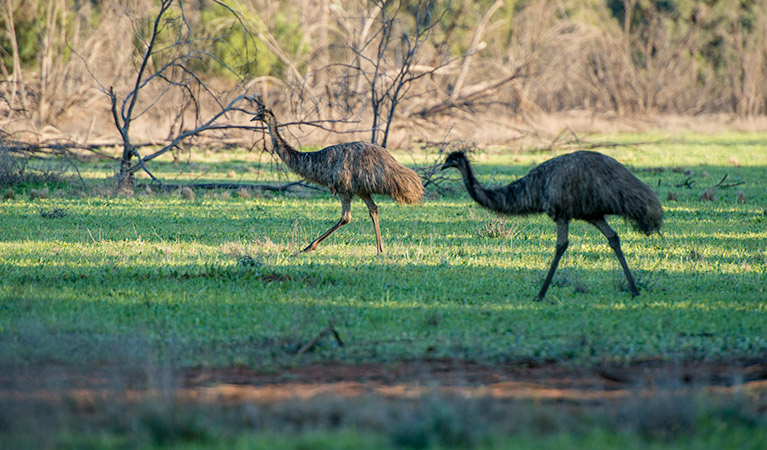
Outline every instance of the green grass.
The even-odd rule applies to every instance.
[[[601,430],[584,433],[553,433],[541,436],[526,434],[511,436],[492,436],[471,445],[460,445],[417,441],[410,445],[402,445],[380,434],[363,433],[350,430],[331,432],[308,431],[295,434],[254,433],[231,437],[199,441],[179,439],[161,443],[148,442],[136,447],[126,439],[109,435],[88,439],[62,439],[63,448],[92,448],[105,449],[120,448],[210,450],[219,449],[320,450],[353,450],[399,448],[428,449],[470,448],[481,450],[509,450],[534,448],[545,449],[600,449],[619,448],[629,450],[638,449],[720,449],[759,450],[767,435],[763,429],[740,427],[731,431],[726,440],[715,433],[707,432],[702,436],[679,435],[677,439],[669,441],[652,439],[628,433],[616,434]]]
[[[644,359],[721,361],[762,360],[767,352],[767,211],[767,136],[731,133],[712,136],[621,135],[593,138],[626,144],[642,141],[654,143],[605,149],[656,190],[666,212],[661,236],[644,237],[619,220],[612,220],[642,295],[632,300],[616,258],[597,229],[578,221],[571,225],[570,245],[545,302],[533,302],[554,252],[555,226],[546,216],[500,218],[472,203],[455,178],[455,195],[429,195],[420,207],[400,207],[387,198],[378,198],[386,255],[377,258],[373,230],[362,201],[353,203],[353,222],[330,237],[315,253],[297,252],[339,219],[340,203],[327,194],[244,195],[198,191],[195,200],[185,200],[177,193],[147,193],[141,188],[133,198],[105,196],[113,167],[103,162],[80,167],[92,192],[78,195],[73,188],[53,184],[43,195],[24,185],[0,202],[0,366],[144,366],[149,374],[161,367],[252,367],[267,371],[316,361],[385,362],[419,358],[464,358],[488,363],[556,361],[565,365],[630,364]],[[758,448],[765,435],[763,412],[743,415],[741,407],[691,409],[642,406],[628,416],[633,422],[623,428],[622,411],[591,412],[577,420],[556,405],[539,409],[522,404],[509,423],[507,408],[493,409],[504,422],[491,426],[470,426],[488,404],[472,403],[429,410],[428,403],[392,411],[414,415],[384,420],[386,426],[354,426],[366,417],[345,405],[337,412],[315,414],[320,418],[346,417],[352,424],[325,427],[312,422],[312,411],[282,412],[285,422],[253,429],[247,411],[152,411],[123,411],[120,406],[102,404],[103,417],[61,407],[12,405],[0,415],[0,442],[39,448],[34,424],[57,430],[42,447],[73,448],[432,448]],[[195,153],[190,164],[174,164],[168,157],[151,166],[157,175],[169,181],[281,182],[297,179],[253,152]],[[512,181],[554,154],[550,152],[503,152],[497,150],[473,155],[480,179],[498,184]],[[700,192],[724,178],[741,186],[719,190],[713,203],[699,200]],[[344,346],[329,334],[300,356],[296,352],[332,324]],[[282,420],[261,410],[258,420]],[[670,419],[658,425],[656,412],[663,411]],[[741,189],[748,200],[744,205],[736,200]],[[693,188],[677,187],[689,179]]]
[[[183,366],[265,366],[329,358],[349,362],[427,357],[465,358],[486,361],[555,360],[576,364],[625,363],[648,357],[671,359],[759,358],[767,352],[766,253],[767,157],[763,149],[767,139],[748,135],[726,135],[607,150],[656,188],[666,213],[661,236],[644,237],[619,220],[612,220],[643,295],[632,300],[614,254],[596,229],[580,221],[571,225],[571,242],[545,303],[532,302],[553,254],[556,227],[545,215],[499,219],[472,202],[460,188],[455,196],[425,200],[421,206],[400,207],[387,198],[379,199],[386,257],[376,257],[372,227],[362,201],[353,203],[353,222],[330,237],[315,253],[296,253],[338,219],[340,204],[326,194],[242,197],[199,192],[195,200],[188,201],[175,194],[139,194],[133,198],[55,196],[42,199],[21,195],[0,204],[0,279],[0,340],[4,359],[15,362],[108,360],[125,341],[134,343],[136,355],[160,354]],[[506,184],[552,154],[477,155],[479,178]],[[345,345],[326,339],[300,359],[294,352],[332,322]],[[729,180],[746,182],[740,187],[720,190],[714,202],[699,201],[701,190],[718,182],[727,172]],[[678,188],[692,170],[693,189]],[[748,197],[746,205],[735,202],[738,189]],[[678,193],[678,201],[666,201],[668,190]],[[63,217],[41,213],[62,210]]]

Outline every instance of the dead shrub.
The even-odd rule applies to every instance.
[[[184,187],[180,190],[180,194],[183,199],[188,200],[194,200],[195,198],[195,194],[193,190],[188,187]]]
[[[240,188],[237,192],[238,197],[244,199],[249,199],[253,196],[252,195],[250,190],[245,188]]]
[[[40,146],[15,140],[9,135],[0,131],[0,187],[7,187],[6,193],[11,192],[13,187],[21,185],[44,186],[51,184],[63,184],[69,182],[73,177],[72,173],[77,173],[76,168],[69,154],[63,147],[51,146]],[[42,187],[35,198],[48,198],[47,187]],[[14,192],[11,197],[5,196],[5,198],[16,197]]]

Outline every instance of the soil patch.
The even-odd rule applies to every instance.
[[[6,368],[0,371],[0,401],[30,399],[55,402],[64,399],[87,403],[98,398],[122,398],[128,402],[155,396],[171,396],[179,400],[203,403],[239,404],[246,403],[269,404],[327,396],[353,397],[374,396],[409,399],[435,393],[473,398],[488,397],[499,399],[532,399],[557,402],[598,403],[618,401],[629,397],[659,395],[670,390],[704,390],[725,394],[743,392],[760,399],[767,399],[767,361],[734,361],[723,363],[692,362],[674,363],[657,360],[642,361],[629,366],[572,367],[561,364],[511,364],[489,365],[457,360],[419,360],[351,365],[327,362],[266,372],[242,367],[174,370],[159,368],[80,368],[53,366],[33,368]]]

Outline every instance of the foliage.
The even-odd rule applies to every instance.
[[[163,30],[160,41],[168,46],[178,39],[177,34],[181,28],[172,24],[179,20],[190,21],[192,28],[200,32],[200,36],[215,40],[212,53],[221,64],[204,64],[198,67],[204,75],[232,76],[221,66],[235,68],[237,74],[253,76],[264,75],[281,76],[282,64],[261,42],[255,41],[243,23],[235,19],[227,2],[212,2],[208,4],[188,5],[193,14],[181,18],[179,10],[171,10],[166,17],[167,27]],[[39,68],[40,46],[46,32],[42,25],[49,19],[45,1],[20,2],[16,0],[11,3],[22,68],[29,70]],[[104,17],[103,11],[112,7],[110,0],[103,0],[93,3],[87,8],[77,2],[60,12],[59,25],[66,28],[66,34],[70,35],[78,30],[93,32]],[[299,54],[302,40],[302,34],[298,24],[283,15],[277,15],[273,20],[273,35],[293,55]],[[144,11],[145,16],[138,18],[138,26],[144,36],[150,35],[153,19],[151,15],[157,12],[156,4]],[[4,63],[7,71],[13,70],[11,44],[7,34],[3,34],[0,38]],[[240,11],[244,15],[243,20],[265,27],[263,21],[252,10]],[[60,42],[60,51],[68,54],[68,48],[65,42]],[[134,46],[140,50],[143,45],[134,36]],[[83,20],[91,24],[87,27],[78,22]],[[4,23],[6,16],[0,16],[0,24]],[[155,65],[161,65],[163,61],[156,61]]]
[[[760,1],[633,0],[536,2],[511,0],[478,2],[405,0],[387,3],[382,12],[398,19],[391,44],[383,48],[381,74],[397,73],[408,43],[408,34],[424,16],[434,21],[413,71],[421,74],[451,60],[455,63],[418,81],[402,100],[412,104],[397,111],[408,119],[421,116],[443,102],[471,110],[499,104],[516,111],[583,109],[624,114],[665,112],[680,113],[722,112],[748,116],[767,114],[767,7]],[[196,36],[212,44],[206,51],[214,58],[192,63],[197,75],[226,80],[270,76],[284,83],[282,95],[300,115],[327,103],[331,118],[357,121],[373,107],[371,96],[341,69],[355,64],[353,52],[372,44],[376,33],[368,28],[376,14],[376,2],[328,2],[247,0],[238,2],[193,2],[185,5],[184,20]],[[19,2],[5,2],[1,21],[14,20],[15,34],[0,35],[4,71],[14,81],[22,81],[37,105],[16,105],[15,85],[3,86],[0,96],[14,103],[8,106],[45,123],[54,122],[65,110],[88,100],[78,87],[90,81],[70,57],[70,48],[92,65],[126,67],[120,49],[106,48],[111,33],[123,35],[129,31],[119,23],[126,8],[116,0],[85,2],[68,0]],[[138,0],[139,24],[148,22],[157,2]],[[471,72],[455,71],[466,57],[474,60]],[[457,86],[470,98],[458,103],[452,90]],[[510,87],[507,79],[516,71],[525,76]],[[25,75],[16,74],[13,59],[17,58]],[[481,28],[486,12],[499,7]],[[486,90],[488,98],[471,97]],[[236,11],[240,19],[234,19],[228,8]]]
[[[14,25],[17,31],[16,34],[17,44],[19,48],[19,58],[22,64],[26,67],[33,67],[37,65],[37,59],[39,52],[39,42],[36,33],[34,16],[29,12],[23,10],[14,15]],[[0,46],[2,49],[3,62],[7,71],[13,71],[13,54],[11,40],[7,33],[3,33],[0,37]],[[7,16],[0,16],[0,29],[8,29]]]
[[[261,19],[253,9],[237,10],[241,17],[233,17],[230,8],[219,3],[201,10],[201,34],[213,38],[215,42],[212,49],[214,55],[227,67],[231,68],[240,77],[272,76],[282,78],[286,76],[284,63],[260,40],[255,38],[249,26],[262,30],[268,29]],[[273,16],[272,35],[289,54],[299,56],[305,49],[301,49],[303,37],[299,24],[281,14]],[[230,71],[221,74],[220,65],[203,68],[203,73],[225,75],[231,75]]]
[[[758,59],[763,65],[766,57],[763,47],[767,10],[762,2],[748,1],[734,3],[724,0],[701,2],[689,0],[663,1],[633,0],[609,0],[607,4],[615,20],[619,21],[630,41],[632,56],[636,67],[650,75],[652,65],[663,61],[653,61],[675,42],[683,50],[677,57],[685,61],[698,85],[710,84],[712,79],[722,79],[736,90],[725,102],[731,102],[732,111],[745,115],[754,115],[764,108],[764,99],[751,98],[754,93],[749,91],[752,83],[759,83],[753,77],[758,75],[750,72],[749,66]]]

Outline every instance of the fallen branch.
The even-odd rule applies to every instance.
[[[721,189],[733,187],[745,184],[745,182],[744,181],[733,183],[728,184],[724,184],[724,183],[728,176],[728,173],[726,173],[720,182],[715,185],[714,188],[723,188]]]
[[[254,184],[242,183],[203,183],[181,184],[170,184],[159,182],[145,185],[151,187],[156,187],[160,189],[169,191],[186,187],[197,189],[215,189],[230,190],[245,189],[260,190],[278,192],[285,192],[295,187],[300,187],[313,190],[321,191],[325,191],[324,189],[308,184],[302,180],[279,185]]]
[[[66,149],[61,147],[53,146],[49,148],[43,148],[32,143],[20,141],[15,139],[9,134],[0,129],[0,156],[9,155],[11,167],[15,166],[20,169],[16,161],[25,161],[29,159],[33,159],[39,161],[57,161],[61,162],[61,167],[47,170],[48,176],[58,174],[63,176],[67,168],[73,170],[82,185],[83,189],[86,189],[86,184],[74,160],[72,153]],[[21,172],[23,172],[24,165],[21,165]]]
[[[723,189],[738,186],[746,183],[744,182],[739,182],[735,183],[725,184],[724,183],[728,176],[728,174],[725,174],[721,181],[715,185],[709,187],[700,195],[700,199],[706,201],[714,201],[717,193],[718,189]]]
[[[344,344],[339,335],[332,324],[324,329],[314,338],[309,342],[303,346],[297,351],[296,356],[301,355],[312,349],[321,339],[328,335],[332,333],[335,339],[340,347],[344,347]]]
[[[696,181],[692,180],[692,177],[688,177],[684,182],[676,185],[675,186],[679,188],[680,187],[685,187],[689,189],[692,189],[692,187],[695,182]]]

